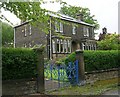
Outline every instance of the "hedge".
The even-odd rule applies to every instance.
[[[36,59],[36,55],[33,50],[29,49],[21,48],[2,48],[2,79],[5,80],[14,79],[29,78],[35,77],[36,73],[36,64],[37,60]]]
[[[84,57],[85,67],[85,71],[88,72],[99,70],[105,70],[114,68],[118,68],[119,66],[118,59],[119,61],[118,50],[111,50],[107,51],[109,50],[103,51],[98,50],[96,51],[84,51]],[[67,63],[69,61],[70,61],[74,62],[75,60],[75,52],[73,52],[73,53],[69,55],[65,61]]]

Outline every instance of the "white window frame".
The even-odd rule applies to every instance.
[[[25,31],[27,31],[26,26],[25,24],[24,28],[25,26],[24,30],[25,29],[24,34],[25,38],[27,36],[27,32]]]
[[[85,43],[82,43],[82,50],[85,50]]]
[[[93,45],[92,43],[91,46],[91,50],[94,50]]]
[[[76,33],[76,26],[73,26],[72,29],[72,34],[75,35]]]
[[[30,42],[29,45],[30,49],[32,46]]]
[[[88,43],[85,43],[85,47],[86,49],[84,50],[89,50],[89,49],[88,45],[89,47]]]
[[[68,48],[70,51],[67,52],[71,53],[71,51],[71,41],[69,40],[67,40],[68,44]]]
[[[52,52],[55,53],[56,53],[55,41],[53,39],[52,41]]]
[[[58,22],[56,20],[55,25],[55,32],[59,32],[60,30],[60,26]]]
[[[94,50],[96,50],[96,44],[94,44]]]
[[[61,53],[64,53],[64,42],[61,38],[60,42],[61,40],[60,45],[61,45],[60,49]],[[62,46],[62,51],[61,49]]]
[[[94,29],[92,26],[92,32],[91,30],[92,36],[93,39],[95,36]]]
[[[64,41],[64,52],[67,53],[68,51],[67,41],[65,39]],[[66,52],[65,50],[66,48]]]
[[[25,29],[22,29],[22,33],[24,33]]]
[[[84,36],[89,37],[89,27],[85,27],[84,25],[83,30],[83,32]]]
[[[31,23],[29,26],[29,32],[30,30],[29,35],[32,35],[31,28]]]
[[[27,44],[25,42],[24,45],[25,49],[27,46]]]
[[[86,29],[87,33],[87,37],[89,37],[89,28],[87,27]]]
[[[89,50],[91,50],[91,46],[90,42],[88,46]]]
[[[59,51],[57,50],[57,53],[60,53],[60,48],[61,44],[60,46],[60,40],[58,38],[57,40],[57,45],[59,45],[58,47],[59,47]],[[58,49],[57,47],[56,50],[57,49]]]
[[[56,20],[55,25],[55,31],[58,32],[63,33],[63,23],[61,22],[57,22]]]
[[[60,26],[59,30],[60,28],[60,33],[63,33],[63,24],[64,23],[60,22]]]

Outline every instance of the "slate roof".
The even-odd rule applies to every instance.
[[[69,16],[63,14],[57,13],[58,14],[48,13],[50,16],[58,18],[69,21],[81,24],[89,26],[93,26],[94,28],[94,25],[84,22],[80,20],[78,20]]]
[[[64,20],[76,23],[85,25],[94,27],[94,25],[84,22],[80,20],[78,20],[69,16],[62,14],[58,13],[54,14],[52,13],[48,13],[48,15],[50,15],[52,17],[58,18]],[[30,22],[28,21],[25,22],[19,25],[15,26],[13,27],[16,28],[18,27],[26,24]]]

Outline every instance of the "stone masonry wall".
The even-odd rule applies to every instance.
[[[90,73],[87,73],[86,71],[85,75],[85,79],[86,83],[89,83],[94,82],[99,80],[103,80],[107,79],[116,78],[118,77],[118,69],[113,69],[109,70],[104,70],[98,71],[94,71]]]

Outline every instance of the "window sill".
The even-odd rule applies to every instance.
[[[63,52],[59,53],[51,53],[54,54],[70,54],[72,52],[67,52],[61,53]]]
[[[76,35],[76,33],[73,34],[72,32],[72,35]]]

